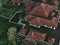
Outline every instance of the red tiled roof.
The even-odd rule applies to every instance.
[[[22,0],[12,0],[12,2],[17,3],[18,3]]]
[[[34,19],[36,17],[31,15],[29,15],[29,14],[24,17],[24,18],[28,20],[28,21]]]
[[[40,22],[44,25],[55,27],[59,26],[58,25],[58,18],[56,17],[54,17],[50,20],[42,18],[40,18]]]
[[[34,8],[39,6],[41,3],[40,2],[36,2],[35,7]]]
[[[31,29],[28,35],[29,38],[35,39],[39,38],[37,39],[41,39],[45,40],[46,36],[46,34],[39,31],[35,31],[34,29]]]
[[[28,1],[25,5],[25,9],[27,13],[32,9],[35,3],[36,2],[31,1],[29,3]]]
[[[40,26],[41,25],[39,17],[34,16],[30,15],[26,15],[24,18],[29,21],[29,23],[33,25]]]
[[[53,27],[57,27],[58,25],[58,18],[57,17],[53,17],[51,21],[51,23]]]
[[[25,33],[27,32],[27,28],[26,30],[25,28],[21,30],[20,33],[26,34]]]
[[[43,3],[47,3],[47,0],[42,0]]]
[[[56,17],[51,18],[53,19],[47,19],[39,17],[31,16],[33,15],[27,15],[29,16],[25,15],[27,16],[24,18],[28,20],[30,24],[38,26],[48,25],[47,26],[57,27],[58,23],[58,18]]]
[[[41,24],[39,17],[37,17],[33,19],[28,22],[31,23],[33,25],[40,26]]]
[[[52,26],[51,24],[51,20],[46,19],[42,18],[40,18],[40,20],[43,25]]]
[[[46,4],[41,3],[41,5],[37,7],[36,7],[28,14],[36,15],[37,16],[48,17],[51,11],[52,12],[54,10],[53,6],[48,6],[50,5]]]
[[[27,13],[27,15],[24,17],[26,19],[29,21],[29,23],[31,23],[32,25],[36,25],[37,26],[47,25],[47,26],[57,27],[58,24],[58,20],[57,17],[55,17],[55,12],[52,11],[54,10],[54,6],[48,4],[40,3],[39,2],[36,3],[36,2],[31,1],[29,3],[27,3],[27,5],[26,5],[26,10],[27,10],[27,12],[29,12],[29,13]],[[32,10],[32,7],[34,5],[34,6]],[[43,1],[43,0],[42,0]],[[56,0],[55,1],[56,1]],[[29,3],[30,3],[30,4]],[[35,4],[35,5],[34,4]],[[51,14],[51,15],[50,15]],[[50,17],[49,17],[50,16]],[[44,18],[43,18],[44,17]]]

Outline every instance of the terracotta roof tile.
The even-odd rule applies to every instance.
[[[36,2],[31,1],[25,4],[25,9],[27,13],[32,9],[35,3]]]
[[[58,23],[58,18],[56,17],[51,18],[53,19],[45,19],[40,17],[36,17],[31,15],[27,15],[26,17],[25,15],[25,19],[29,21],[30,24],[38,26],[47,25],[48,26],[57,27]]]
[[[35,31],[34,29],[31,29],[28,35],[29,38],[36,39],[40,39],[45,40],[46,36],[46,34],[39,31]]]
[[[28,16],[27,14],[24,18],[28,20],[28,21],[36,17],[34,16],[28,14]]]
[[[36,4],[34,8],[39,6],[41,3],[40,2],[36,2]]]
[[[27,28],[26,30],[25,28],[21,30],[20,33],[25,34],[27,32]]]
[[[31,23],[33,25],[40,26],[41,24],[39,17],[37,17],[33,19],[28,22]]]
[[[48,6],[50,5],[41,3],[41,5],[37,7],[36,7],[28,14],[36,15],[37,16],[48,17],[51,11],[52,13],[53,9],[54,11],[53,6]]]
[[[18,3],[22,0],[12,0],[12,2],[17,3]]]
[[[51,24],[51,20],[46,19],[42,18],[40,18],[40,21],[43,25],[52,26]]]
[[[47,0],[42,0],[43,3],[47,3]]]
[[[40,22],[44,25],[55,27],[59,26],[58,25],[58,18],[56,17],[54,17],[50,20],[42,18],[40,18]]]
[[[33,8],[33,10],[31,10],[31,7],[33,6],[34,2],[32,1],[32,4],[28,4],[31,3],[31,2],[28,3],[26,8],[27,12],[29,12],[29,13],[27,13],[27,15],[25,16],[25,19],[27,19],[29,21],[29,23],[31,23],[32,25],[41,26],[41,25],[53,26],[53,27],[57,27],[58,24],[58,21],[57,18],[56,19],[54,18],[55,17],[55,12],[52,11],[54,10],[54,6],[48,4],[40,3],[39,2],[35,4],[35,7]],[[49,18],[50,15],[50,18],[53,18],[49,20],[48,18]],[[30,13],[29,10],[31,10]],[[45,17],[45,18],[42,18],[42,17]],[[44,0],[41,1],[44,1]],[[50,14],[51,13],[51,15]],[[45,19],[45,18],[47,18]],[[57,20],[57,21],[56,20]],[[55,21],[56,21],[56,22]]]
[[[51,21],[51,23],[53,27],[57,27],[58,25],[58,18],[57,17],[53,17]]]

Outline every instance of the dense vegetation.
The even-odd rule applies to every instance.
[[[7,31],[9,27],[9,25],[4,22],[0,22],[0,45],[7,45]]]

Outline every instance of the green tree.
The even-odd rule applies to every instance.
[[[10,27],[8,30],[7,34],[8,36],[8,45],[16,45],[16,33],[17,29],[14,27]]]

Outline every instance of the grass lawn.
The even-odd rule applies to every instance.
[[[6,5],[9,0],[1,0],[2,4],[5,5]]]
[[[17,10],[17,8],[7,10],[0,7],[0,14],[3,12],[7,13],[3,16],[10,18],[9,17],[14,14]]]
[[[6,10],[6,16],[9,17],[15,13],[16,11],[16,9],[12,9],[10,10]]]

